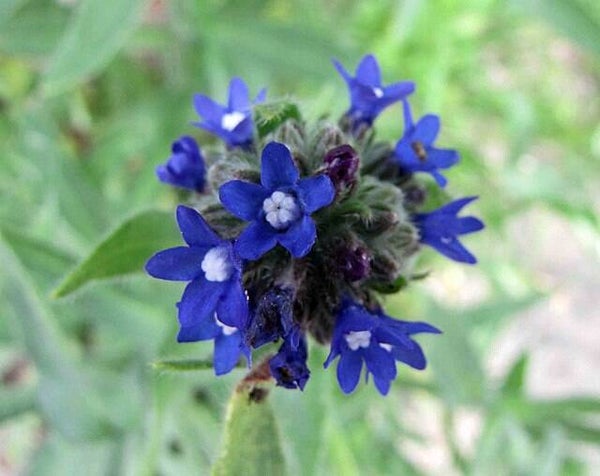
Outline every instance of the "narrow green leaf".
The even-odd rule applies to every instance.
[[[213,369],[213,362],[208,360],[202,360],[191,359],[187,360],[163,360],[154,362],[152,365],[155,370],[164,371],[195,371],[202,370]]]
[[[522,393],[528,362],[528,355],[523,354],[514,364],[508,373],[500,391],[504,394],[518,395]]]
[[[84,0],[73,16],[67,29],[58,44],[45,75],[42,86],[44,91],[47,95],[53,95],[64,91],[102,69],[116,54],[133,32],[140,16],[141,0]]]
[[[280,442],[280,438],[273,412],[267,398],[267,389],[259,386],[237,388],[228,404],[223,452],[213,468],[213,476],[236,476],[242,474],[249,476],[282,475],[286,474],[284,459]]]
[[[288,102],[273,102],[256,106],[254,110],[254,117],[258,132],[259,137],[263,138],[264,137],[271,132],[275,130],[286,121],[290,119],[300,120],[301,116],[298,108],[295,104]]]
[[[126,221],[103,241],[92,253],[89,257],[73,270],[53,292],[54,297],[64,297],[90,281],[124,275],[141,271],[146,261],[154,252],[167,247],[174,246],[180,241],[175,222],[170,213],[155,211],[146,211],[135,216]]]

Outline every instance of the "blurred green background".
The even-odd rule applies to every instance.
[[[61,300],[49,297],[61,279],[125,218],[144,209],[173,210],[178,197],[154,178],[154,167],[168,157],[171,141],[182,134],[194,134],[207,144],[215,140],[193,127],[192,93],[203,92],[223,102],[230,76],[243,76],[254,94],[265,85],[270,98],[291,96],[302,101],[304,114],[311,119],[329,111],[336,117],[348,107],[346,88],[329,61],[335,56],[350,69],[369,51],[378,56],[386,83],[409,78],[418,84],[412,99],[416,114],[439,113],[443,122],[442,144],[460,150],[463,163],[449,172],[449,194],[481,196],[473,211],[487,223],[487,230],[464,241],[481,261],[476,267],[461,266],[425,249],[419,267],[432,270],[432,276],[385,302],[389,313],[401,319],[430,321],[445,331],[442,336],[420,338],[431,364],[422,374],[402,367],[390,394],[383,399],[370,384],[345,397],[337,386],[334,371],[321,369],[327,349],[311,346],[311,377],[304,393],[277,389],[271,395],[291,475],[429,474],[522,475],[598,474],[600,470],[600,320],[596,291],[600,283],[600,8],[595,0],[352,1],[284,0],[1,0],[0,13],[0,475],[157,475],[206,474],[219,453],[225,404],[243,369],[218,379],[210,372],[169,373],[153,369],[150,363],[163,358],[210,357],[212,344],[175,345],[175,307],[183,286],[152,280],[141,273],[114,281],[98,281]],[[378,137],[396,141],[402,131],[401,109],[394,105],[377,122]]]

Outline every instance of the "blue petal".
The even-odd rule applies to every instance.
[[[421,333],[427,333],[440,334],[443,332],[435,327],[425,322],[396,321],[401,324],[407,334],[411,335]]]
[[[332,341],[329,355],[327,357],[323,365],[324,368],[328,368],[329,366],[335,359],[340,353],[340,346],[338,341],[339,340],[334,338]]]
[[[380,394],[384,396],[387,395],[390,389],[391,385],[391,380],[384,379],[374,376],[373,378],[375,386],[380,393]]]
[[[458,262],[461,262],[469,264],[475,264],[477,260],[459,241],[455,236],[448,237],[430,236],[421,239],[421,242],[435,248],[440,253],[449,258]]]
[[[176,212],[178,224],[185,242],[191,246],[218,246],[222,241],[218,235],[211,229],[204,219],[195,209],[179,205]]]
[[[418,370],[422,370],[426,368],[426,364],[427,364],[425,356],[420,346],[417,344],[412,348],[408,348],[401,346],[394,346],[391,350],[391,354],[393,358],[410,366]]]
[[[226,209],[234,215],[241,219],[248,221],[256,220],[261,210],[264,200],[269,196],[269,192],[264,189],[261,185],[237,180],[233,180],[225,183],[219,189],[219,197],[221,202]]]
[[[389,380],[393,380],[396,376],[396,367],[394,359],[390,353],[379,345],[380,344],[372,342],[372,344],[364,350],[364,358],[368,371],[378,378]]]
[[[240,257],[251,260],[256,260],[276,245],[277,241],[275,230],[267,224],[261,221],[253,221],[240,235],[235,244],[235,248]]]
[[[347,72],[341,63],[340,63],[336,60],[332,60],[333,63],[335,67],[339,73],[344,79],[347,83],[351,83],[352,79],[351,75]]]
[[[241,111],[239,112],[247,111],[250,107],[249,96],[248,89],[244,81],[240,78],[235,77],[230,81],[229,88],[229,109],[232,111]]]
[[[325,175],[320,175],[300,180],[297,186],[298,194],[305,211],[310,214],[317,210],[330,204],[335,197],[335,189],[329,177]]]
[[[412,114],[409,102],[406,99],[402,101],[403,107],[403,113],[405,125],[405,133],[410,132],[414,125],[413,121]]]
[[[181,327],[177,336],[177,341],[182,343],[185,342],[193,342],[213,339],[214,338],[222,333],[222,330],[216,323],[213,316],[208,315],[205,320],[190,326]]]
[[[225,291],[225,282],[215,282],[206,280],[203,276],[189,283],[185,289],[180,302],[178,303],[179,311],[178,316],[181,326],[186,327],[195,325],[205,320],[210,316],[212,317],[216,309],[217,303],[219,299]]]
[[[359,381],[362,367],[362,357],[360,352],[356,351],[343,352],[338,363],[337,370],[337,375],[338,381],[343,392],[347,394],[352,392],[356,387]]]
[[[288,187],[295,184],[298,180],[299,174],[290,152],[286,145],[276,142],[271,142],[265,146],[262,153],[261,172],[261,183],[267,189],[272,191],[280,187]]]
[[[482,230],[485,226],[483,222],[475,217],[469,216],[465,217],[458,218],[455,225],[455,229],[457,230],[457,234],[467,234]]]
[[[215,338],[214,347],[214,354],[213,363],[216,376],[217,375],[222,375],[230,372],[235,367],[238,362],[240,357],[241,334],[239,331],[227,336],[223,333]]]
[[[400,82],[389,85],[383,88],[384,96],[385,98],[393,99],[393,103],[394,102],[409,95],[413,93],[415,89],[415,82],[405,81],[404,82]]]
[[[260,90],[256,97],[254,101],[254,104],[258,104],[263,103],[266,99],[267,92],[266,88],[264,88]]]
[[[178,140],[172,143],[172,153],[183,153],[189,155],[196,156],[200,155],[199,148],[196,141],[193,137],[189,136],[181,136]]]
[[[440,121],[439,116],[429,114],[422,117],[417,123],[411,139],[413,141],[419,141],[425,145],[431,145],[437,136],[440,128]]]
[[[377,87],[381,86],[381,78],[379,66],[374,56],[369,54],[364,57],[359,64],[356,70],[356,79],[362,83]]]
[[[305,256],[311,249],[316,239],[316,226],[314,221],[308,215],[304,215],[301,219],[297,221],[284,233],[277,236],[277,241],[289,251],[294,257],[299,258]]]
[[[447,204],[432,212],[432,214],[451,214],[456,215],[463,208],[471,202],[477,199],[477,196],[472,196],[470,197],[466,197],[459,199],[453,201]]]
[[[241,329],[245,328],[248,320],[248,302],[245,292],[239,279],[233,279],[229,283],[225,292],[222,296],[217,305],[217,315],[219,320],[224,324],[231,327],[235,327]]]
[[[448,168],[456,164],[459,160],[459,155],[457,151],[449,149],[442,149],[432,148],[427,151],[427,161],[432,162],[435,166],[435,167],[443,169]]]
[[[208,122],[220,124],[221,118],[226,110],[222,106],[215,102],[210,98],[204,95],[196,94],[193,100],[195,109],[198,114]]]
[[[447,179],[440,173],[436,170],[434,169],[429,171],[435,180],[438,185],[442,188],[446,186],[447,184]]]
[[[176,247],[161,251],[152,256],[146,264],[145,269],[151,276],[161,279],[179,281],[189,281],[194,279],[202,274],[201,264],[203,259],[209,248],[205,247]]]

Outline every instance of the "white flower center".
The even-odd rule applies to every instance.
[[[350,349],[353,351],[357,350],[359,348],[365,348],[369,347],[371,338],[371,332],[367,330],[368,331],[352,331],[344,335],[344,337]]]
[[[285,228],[300,217],[300,209],[295,199],[292,195],[287,194],[280,191],[274,191],[270,197],[265,199],[263,203],[263,209],[266,214],[265,218],[270,225],[279,230]]]
[[[227,247],[219,246],[211,249],[207,252],[201,264],[201,268],[205,272],[205,276],[208,281],[218,282],[222,282],[229,279],[233,271],[233,264],[229,257],[229,251]]]
[[[377,98],[381,98],[384,94],[383,90],[381,88],[377,87],[373,87],[372,90],[375,95]]]
[[[225,336],[229,336],[233,334],[239,330],[235,327],[229,326],[221,322],[215,315],[215,320],[217,325],[222,328],[223,333]]]
[[[387,343],[381,343],[378,345],[384,349],[389,352],[391,352],[392,348],[392,345]]]
[[[230,132],[234,130],[247,116],[243,113],[238,111],[234,111],[223,115],[221,121],[221,127],[226,130]]]

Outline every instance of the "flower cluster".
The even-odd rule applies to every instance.
[[[419,370],[427,366],[423,351],[412,335],[441,332],[427,323],[402,321],[386,315],[380,304],[383,295],[407,286],[414,275],[414,255],[426,244],[452,260],[473,264],[477,260],[461,243],[458,236],[483,229],[483,223],[475,217],[457,215],[475,196],[452,201],[436,209],[430,205],[432,187],[445,187],[448,181],[440,172],[459,163],[458,152],[434,145],[440,129],[440,118],[430,113],[414,122],[408,98],[416,90],[413,82],[400,82],[384,86],[377,60],[369,54],[362,59],[353,77],[338,61],[333,63],[349,88],[350,107],[337,124],[323,119],[312,125],[302,121],[297,105],[282,101],[265,102],[264,90],[251,102],[247,86],[239,77],[231,80],[227,105],[220,105],[205,95],[194,96],[194,106],[201,119],[196,125],[221,139],[225,146],[212,149],[205,159],[193,137],[183,136],[174,143],[167,163],[156,168],[160,181],[192,191],[189,206],[179,205],[176,216],[185,245],[160,251],[147,262],[146,271],[156,278],[188,282],[177,308],[180,328],[177,338],[181,342],[214,340],[214,368],[217,375],[229,373],[243,356],[250,367],[253,349],[280,343],[265,363],[279,387],[304,389],[311,375],[307,363],[309,334],[320,344],[330,344],[330,353],[323,365],[327,369],[337,358],[337,378],[343,392],[350,393],[356,388],[364,367],[380,393],[387,394],[397,374],[397,361]],[[375,140],[374,121],[384,109],[396,102],[402,102],[405,129],[395,145]]]

